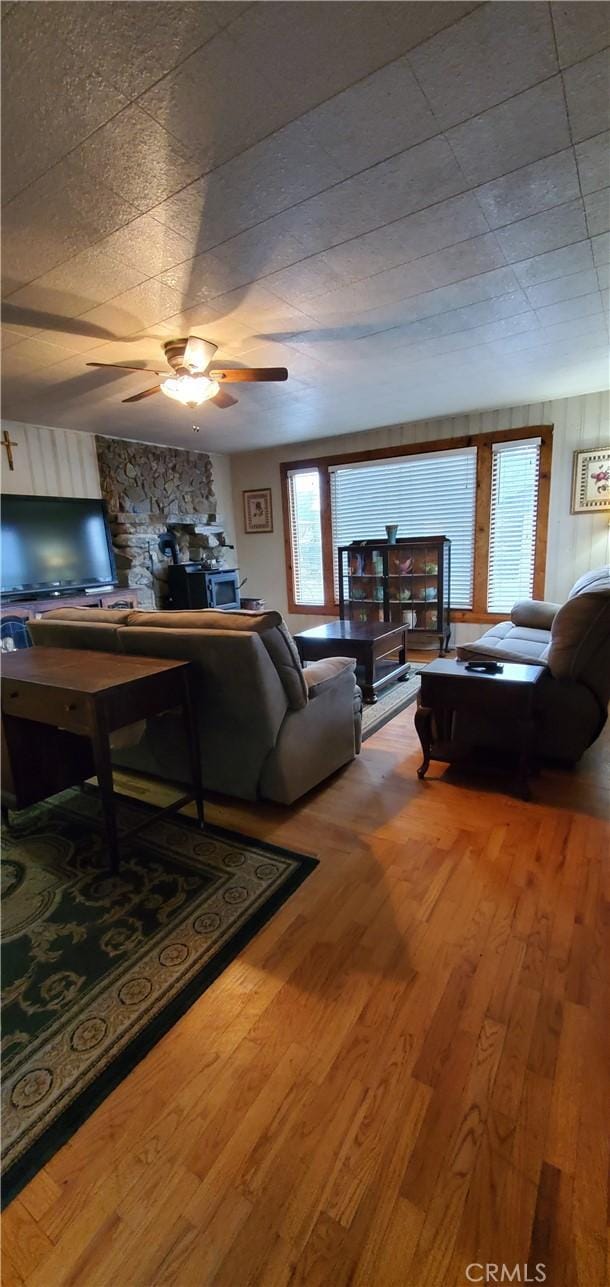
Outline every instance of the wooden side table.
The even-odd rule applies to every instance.
[[[534,749],[536,724],[534,708],[535,687],[546,669],[542,666],[502,662],[503,672],[488,674],[467,671],[465,662],[440,658],[422,671],[419,702],[415,715],[415,725],[423,749],[423,761],[417,771],[419,779],[423,779],[432,759],[451,760],[447,747],[451,740],[452,715],[457,711],[474,714],[483,713],[499,721],[506,721],[519,729],[520,738],[519,791],[523,799],[529,799],[529,776]]]
[[[191,691],[192,663],[178,660],[153,659],[92,651],[39,646],[3,657],[1,692],[3,746],[2,808],[23,808],[84,780],[94,772],[98,780],[112,870],[118,870],[119,847],[113,786],[110,740],[112,732],[176,706],[182,706],[192,777],[192,791],[123,834],[122,840],[150,822],[195,800],[199,825],[204,826],[203,794],[199,743]]]

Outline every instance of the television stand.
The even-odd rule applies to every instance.
[[[11,601],[6,599],[0,602],[0,630],[7,620],[26,622],[37,618],[61,606],[135,609],[139,606],[137,589],[121,588],[112,590],[103,590],[90,593],[62,594],[43,598],[23,599]]]

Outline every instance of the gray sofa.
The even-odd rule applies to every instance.
[[[543,756],[574,763],[600,733],[606,721],[610,694],[610,567],[606,565],[581,577],[575,584],[564,604],[527,600],[516,603],[511,612],[511,620],[496,624],[478,640],[458,647],[458,656],[466,661],[491,659],[539,664],[545,666],[545,673],[537,686],[538,750]],[[456,715],[453,738],[460,748],[512,746],[513,730],[479,716],[468,720]]]
[[[355,680],[355,662],[349,658],[327,658],[303,669],[295,645],[279,613],[197,611],[193,612],[124,611],[65,607],[29,623],[34,644],[115,651],[151,657],[187,658],[196,664],[196,706],[200,732],[204,783],[207,789],[250,800],[261,797],[289,805],[358,754],[361,742],[361,696]],[[171,711],[129,731],[131,745],[115,746],[112,759],[116,766],[135,769],[178,782],[188,782],[188,764],[181,714]]]

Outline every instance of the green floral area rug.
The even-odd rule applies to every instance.
[[[2,1084],[3,1200],[8,1202],[203,992],[318,864],[313,858],[215,829],[201,832],[193,821],[177,814],[152,823],[146,831],[124,843],[118,876],[109,870],[97,795],[73,790],[12,817],[10,830],[3,829],[2,864],[3,937],[2,952]],[[117,806],[120,831],[141,822],[145,804],[122,797]]]

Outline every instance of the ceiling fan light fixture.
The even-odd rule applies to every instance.
[[[183,375],[167,378],[161,385],[161,391],[167,396],[189,407],[194,408],[217,395],[219,391],[219,384],[205,376],[206,375]]]

